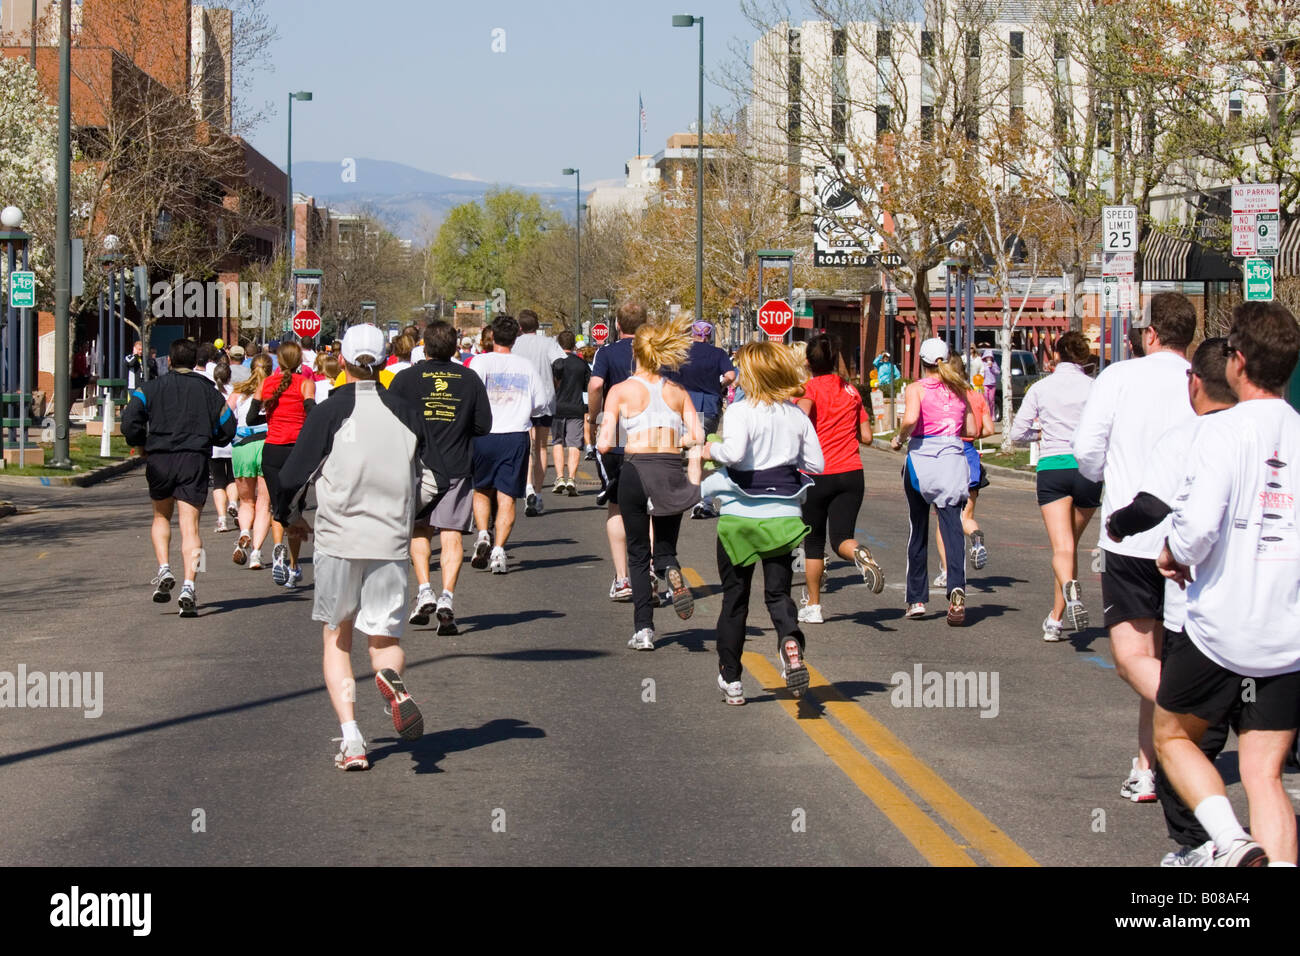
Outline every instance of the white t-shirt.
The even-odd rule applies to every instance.
[[[414,346],[410,355],[409,364],[412,365],[425,360],[425,353],[423,344],[418,344]]]
[[[547,405],[546,410],[537,414],[555,415],[555,391],[552,364],[555,360],[564,358],[565,353],[554,339],[540,333],[527,333],[518,336],[510,353],[529,361],[536,370],[547,397]]]
[[[303,368],[310,368],[314,365],[317,355],[317,351],[306,349],[301,349],[301,360]]]
[[[314,400],[318,405],[327,399],[334,386],[333,381],[326,377],[322,378],[314,382]]]
[[[1240,675],[1259,677],[1300,671],[1300,513],[1296,512],[1300,488],[1300,415],[1282,399],[1241,401],[1237,406],[1202,419],[1195,446],[1188,450],[1186,475],[1170,524],[1168,543],[1175,560],[1195,568],[1195,580],[1188,586],[1186,633],[1207,658]]]
[[[720,464],[742,470],[758,470],[790,465],[807,472],[820,473],[824,466],[823,453],[812,422],[797,406],[788,403],[774,404],[760,403],[744,400],[728,406],[723,425],[722,442],[711,445],[711,457]]]
[[[470,367],[484,381],[492,413],[492,434],[528,432],[532,417],[546,414],[548,400],[541,380],[531,362],[524,358],[510,353],[489,352],[475,356]]]

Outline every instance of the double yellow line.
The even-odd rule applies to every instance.
[[[845,696],[816,669],[809,667],[811,682],[807,697],[822,708],[805,707],[787,691],[777,669],[761,654],[746,651],[741,662],[775,696],[781,707],[931,864],[946,866],[978,866],[971,849],[996,866],[1038,866],[1029,854],[959,794],[876,719]],[[917,798],[911,798],[826,719],[832,716],[876,758],[889,768]],[[966,841],[961,844],[924,809],[923,803]],[[692,587],[702,586],[703,581],[693,569],[682,569]]]

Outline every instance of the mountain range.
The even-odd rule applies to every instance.
[[[568,187],[501,184],[434,173],[391,161],[358,158],[338,163],[311,161],[295,162],[293,168],[293,190],[313,196],[318,205],[327,205],[343,213],[372,212],[397,236],[421,244],[429,240],[452,208],[463,203],[481,200],[489,189],[510,188],[537,194],[543,202],[571,219],[574,211],[574,191]]]

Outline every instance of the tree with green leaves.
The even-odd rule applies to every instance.
[[[542,240],[546,231],[562,228],[563,218],[559,213],[544,206],[537,195],[513,189],[493,189],[488,192],[481,203],[471,202],[453,208],[439,229],[433,244],[431,259],[435,284],[447,294],[468,298],[482,298],[498,287],[505,287],[512,265]]]

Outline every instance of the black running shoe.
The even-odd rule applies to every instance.
[[[474,552],[470,562],[472,568],[480,570],[487,569],[492,548],[490,538],[482,535],[477,539]]]

